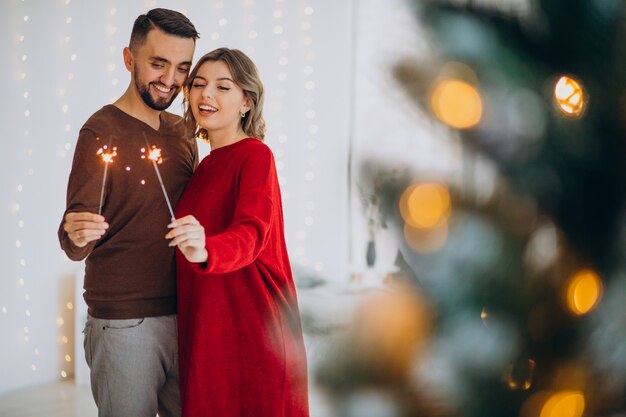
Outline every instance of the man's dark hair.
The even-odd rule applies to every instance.
[[[179,12],[167,9],[159,8],[155,8],[144,14],[138,16],[134,23],[131,34],[129,46],[131,50],[135,50],[144,43],[150,30],[157,28],[168,34],[185,38],[192,38],[194,41],[199,38],[199,34],[192,23],[186,16]]]

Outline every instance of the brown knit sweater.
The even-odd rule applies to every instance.
[[[108,232],[99,240],[79,249],[72,243],[63,229],[63,220],[59,229],[59,238],[62,248],[71,260],[86,260],[84,298],[93,317],[108,319],[123,319],[176,314],[175,252],[164,237],[171,217],[152,162],[142,158],[141,148],[146,148],[146,140],[162,150],[163,161],[158,167],[172,205],[175,207],[198,162],[197,143],[187,135],[179,117],[162,111],[158,131],[112,105],[107,105],[92,115],[80,130],[68,184],[66,213],[83,211],[98,213],[105,164],[97,153],[104,145],[117,148],[117,155],[108,167],[102,213],[109,225]]]

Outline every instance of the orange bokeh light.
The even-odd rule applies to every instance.
[[[602,282],[597,274],[590,270],[581,270],[571,277],[567,283],[566,296],[567,305],[571,312],[577,315],[583,315],[594,309],[598,303],[602,295],[603,287]]]
[[[466,129],[476,126],[480,121],[482,116],[483,108],[481,97],[479,91],[472,85],[464,81],[457,79],[439,79],[435,83],[430,96],[430,101],[431,107],[436,117],[446,124],[454,128],[461,129]]]
[[[413,227],[407,223],[404,227],[404,238],[408,245],[416,252],[424,254],[428,254],[436,252],[441,249],[447,240],[448,234],[448,223],[444,220],[437,225],[437,227],[425,228],[417,228]]]
[[[542,407],[539,417],[581,417],[583,414],[585,406],[585,399],[583,393],[579,391],[560,391],[551,395]]]
[[[527,399],[520,410],[520,417],[582,417],[585,407],[585,398],[583,392],[574,390],[552,391],[545,390],[536,392]]]
[[[437,226],[449,216],[451,205],[450,194],[447,188],[443,185],[435,183],[425,183],[417,185],[412,185],[404,192],[400,200],[400,212],[405,222],[409,225],[415,228],[431,228]]]

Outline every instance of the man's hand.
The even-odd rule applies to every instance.
[[[84,247],[90,242],[100,239],[105,233],[109,226],[105,221],[103,216],[88,212],[74,212],[72,213],[68,213],[65,217],[65,221],[63,228],[74,245],[78,247]]]
[[[165,239],[172,239],[168,246],[177,246],[181,252],[189,262],[199,263],[206,262],[208,258],[208,254],[205,247],[206,243],[205,238],[206,238],[204,228],[196,218],[191,215],[174,220],[168,227],[173,229],[165,235]]]

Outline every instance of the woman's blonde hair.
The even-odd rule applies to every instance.
[[[185,109],[183,119],[186,125],[196,132],[196,136],[205,140],[210,140],[208,133],[205,129],[198,127],[189,104],[189,91],[200,67],[207,61],[222,61],[227,65],[236,85],[242,89],[244,94],[250,101],[251,106],[249,111],[241,119],[241,126],[244,133],[248,136],[263,140],[266,132],[266,128],[262,113],[264,100],[264,88],[255,65],[249,57],[238,49],[218,48],[201,57],[191,72],[184,86],[184,99],[183,104]]]

